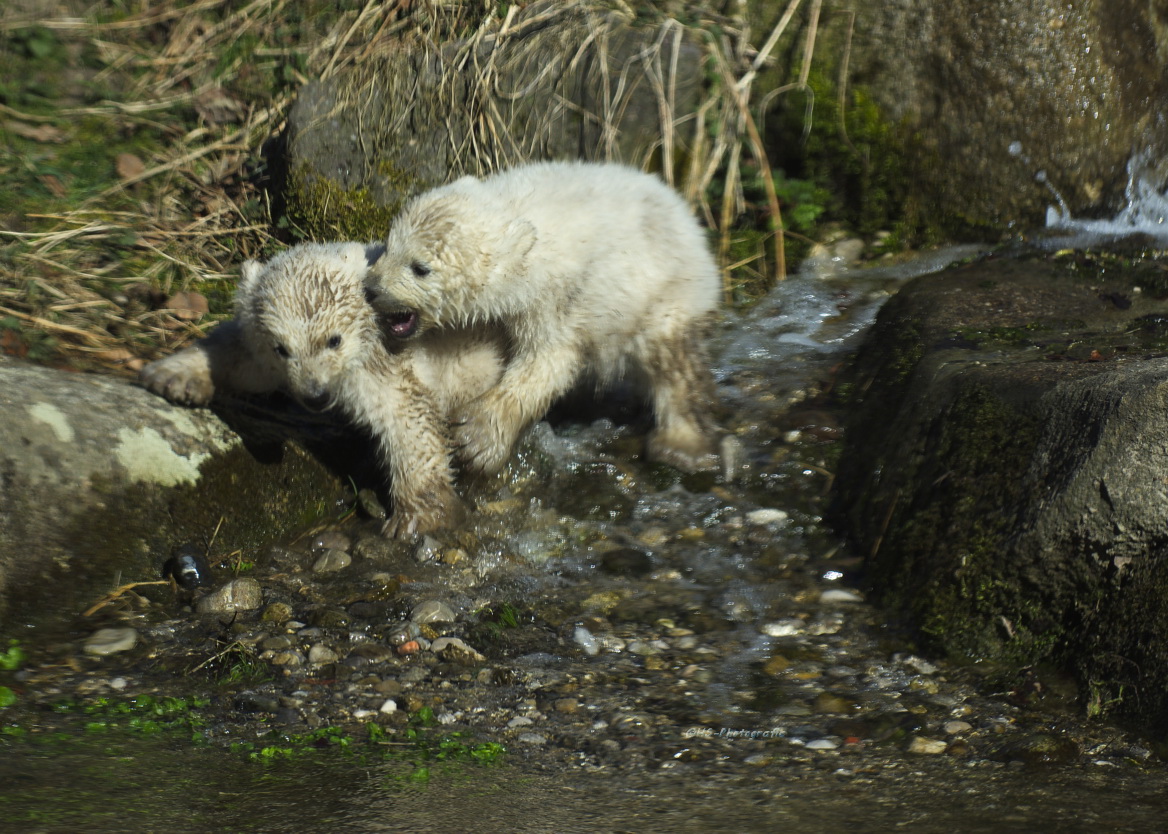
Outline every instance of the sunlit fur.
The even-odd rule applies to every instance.
[[[657,424],[647,443],[650,456],[690,470],[717,467],[716,432],[707,415],[714,386],[701,354],[701,336],[720,300],[720,274],[701,229],[683,199],[656,177],[620,165],[559,162],[533,164],[505,171],[481,181],[468,176],[415,198],[393,223],[383,257],[370,268],[368,279],[374,305],[385,312],[416,311],[422,330],[462,328],[482,322],[501,322],[513,340],[512,355],[500,384],[469,407],[457,435],[470,467],[489,473],[503,466],[519,433],[585,373],[604,383],[633,371],[647,380]]]
[[[395,510],[384,528],[387,535],[412,535],[456,522],[463,508],[454,490],[448,415],[488,389],[501,376],[503,336],[489,328],[471,328],[448,334],[436,332],[386,350],[374,311],[364,299],[364,281],[369,259],[379,256],[381,247],[352,244],[304,244],[285,251],[267,263],[245,262],[236,296],[236,316],[193,347],[147,366],[141,376],[146,387],[172,400],[194,405],[207,404],[218,389],[248,394],[284,390],[312,409],[334,408],[371,430],[379,445],[383,469],[389,477]]]

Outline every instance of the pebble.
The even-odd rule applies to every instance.
[[[763,508],[748,512],[745,517],[751,524],[762,525],[775,524],[785,522],[789,517],[787,512],[776,508]]]
[[[314,562],[312,569],[313,573],[325,573],[339,571],[349,566],[352,562],[352,557],[344,551],[333,548],[325,548]]]
[[[339,658],[337,653],[331,648],[322,644],[315,644],[310,649],[308,655],[308,662],[312,665],[323,665],[336,662]]]
[[[528,732],[530,733],[521,733],[517,738],[518,742],[535,746],[540,746],[547,743],[547,738],[543,734]]]
[[[388,698],[383,702],[379,708],[379,712],[385,714],[390,714],[395,713],[398,709],[397,702],[392,698]]]
[[[444,548],[442,543],[433,537],[426,535],[418,542],[413,551],[413,558],[419,563],[423,564],[436,561],[440,559]]]
[[[573,639],[582,649],[588,656],[594,656],[598,654],[601,648],[599,643],[589,630],[581,626],[577,626],[573,633]]]
[[[103,628],[95,632],[85,641],[84,648],[85,653],[97,656],[106,656],[129,650],[136,644],[138,635],[135,629],[127,627]]]
[[[506,725],[508,729],[514,729],[533,725],[534,721],[530,717],[524,716],[515,716]]]
[[[277,653],[273,655],[270,662],[274,665],[292,668],[297,668],[304,665],[305,659],[303,655],[298,652],[291,651]]]
[[[452,622],[456,621],[457,617],[452,608],[444,602],[437,600],[427,600],[416,605],[410,614],[409,618],[413,623]]]
[[[839,740],[832,738],[819,738],[806,743],[805,748],[813,750],[832,750],[837,749],[840,745]]]
[[[796,636],[805,632],[805,624],[803,620],[795,618],[790,618],[763,624],[760,629],[761,633],[767,636],[774,637]]]
[[[238,578],[230,581],[201,599],[195,607],[198,612],[204,614],[232,613],[240,611],[249,611],[259,608],[263,601],[263,592],[259,582],[250,578]]]
[[[907,749],[911,753],[935,755],[944,753],[948,746],[946,742],[942,740],[927,739],[919,736],[914,736]]]
[[[863,597],[857,592],[848,589],[838,588],[834,588],[823,591],[820,595],[819,601],[824,604],[853,603],[863,602]]]
[[[284,623],[291,619],[293,615],[293,609],[288,603],[282,602],[273,602],[266,607],[261,615],[261,621],[271,623]]]
[[[619,548],[605,553],[601,556],[600,565],[603,570],[611,575],[640,577],[649,574],[653,568],[652,558],[642,551],[631,548]]]
[[[369,517],[376,520],[385,520],[388,516],[375,491],[366,487],[358,492],[358,503],[362,511]]]
[[[451,662],[469,666],[485,662],[486,658],[481,654],[466,644],[462,639],[455,637],[443,637],[434,641],[431,645],[431,651],[442,656],[444,660]]]
[[[960,720],[952,720],[945,723],[943,726],[945,733],[951,735],[966,733],[973,729],[972,725],[968,722]]]
[[[349,551],[351,547],[351,541],[349,537],[343,533],[337,530],[326,530],[313,537],[310,543],[310,549],[314,551],[329,549],[345,551]]]

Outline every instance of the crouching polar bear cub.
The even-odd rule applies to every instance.
[[[700,349],[702,335],[718,304],[721,278],[702,231],[683,199],[657,177],[620,165],[553,161],[519,167],[479,180],[469,176],[416,197],[393,222],[384,255],[371,267],[367,278],[372,304],[393,321],[391,329],[402,337],[419,337],[434,327],[445,333],[482,322],[500,322],[511,338],[511,351],[501,380],[465,410],[455,430],[467,467],[489,474],[503,466],[519,434],[587,372],[602,385],[633,371],[647,383],[656,423],[647,441],[648,457],[691,471],[718,467],[717,431],[708,417],[715,386]]]
[[[317,411],[336,406],[356,422],[370,428],[378,443],[383,469],[389,476],[394,508],[382,531],[389,536],[410,535],[457,523],[464,510],[453,486],[448,416],[490,388],[502,376],[502,335],[487,328],[471,328],[386,346],[375,311],[365,301],[364,280],[369,261],[380,255],[381,245],[345,244],[299,244],[265,263],[245,262],[235,300],[236,316],[190,348],[147,365],[140,374],[144,386],[176,403],[205,406],[219,390],[242,393],[287,392],[307,408]]]

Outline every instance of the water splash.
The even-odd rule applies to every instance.
[[[1168,244],[1168,190],[1160,177],[1156,176],[1154,161],[1150,152],[1142,151],[1130,157],[1127,167],[1127,182],[1125,188],[1125,206],[1111,219],[1075,219],[1061,198],[1059,207],[1047,207],[1046,228],[1061,235],[1046,242],[1050,245],[1064,247],[1081,247],[1100,244],[1136,234],[1147,235],[1162,244]]]

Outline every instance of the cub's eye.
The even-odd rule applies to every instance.
[[[416,260],[411,262],[410,267],[411,270],[416,277],[421,278],[425,277],[430,274],[431,270],[429,266],[419,261]]]
[[[275,352],[282,358],[287,359],[290,357],[290,353],[286,347],[282,344],[277,344],[274,348]]]
[[[329,338],[326,346],[330,349],[335,349],[339,347],[342,341],[341,335],[334,335]]]

